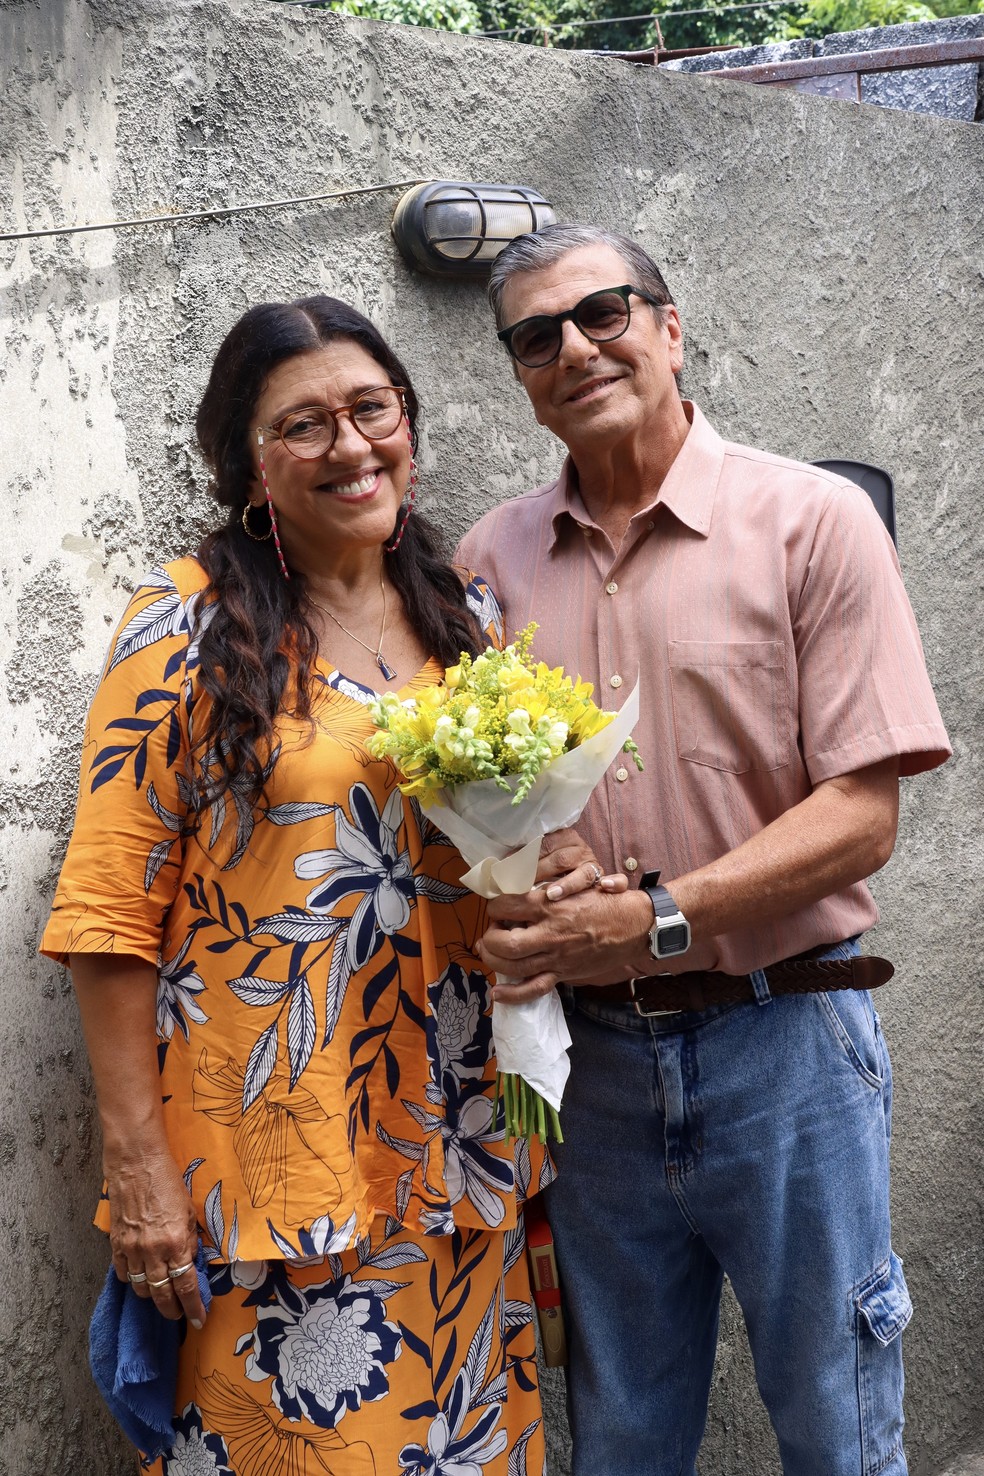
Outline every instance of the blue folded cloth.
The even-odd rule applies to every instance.
[[[166,1320],[157,1310],[151,1299],[138,1297],[129,1283],[120,1282],[111,1264],[88,1329],[90,1363],[95,1382],[105,1402],[125,1434],[151,1461],[174,1443],[175,1433],[173,1424],[179,1349],[184,1330],[182,1322]],[[204,1256],[200,1245],[195,1263],[202,1300],[207,1310],[211,1300]]]

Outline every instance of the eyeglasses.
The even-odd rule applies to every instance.
[[[497,336],[514,359],[526,367],[542,367],[554,361],[560,353],[563,337],[562,324],[570,319],[585,338],[594,343],[603,343],[617,339],[627,331],[631,321],[630,296],[635,295],[657,308],[666,304],[630,284],[594,292],[584,297],[571,310],[553,315],[539,314],[524,319],[498,332]]]
[[[404,387],[387,385],[365,390],[351,404],[333,409],[319,406],[305,407],[291,412],[271,425],[258,427],[260,442],[264,432],[280,438],[289,453],[300,460],[315,459],[327,453],[335,442],[339,417],[347,416],[360,435],[371,442],[384,439],[396,430],[405,414]]]

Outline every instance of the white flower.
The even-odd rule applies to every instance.
[[[371,793],[363,784],[355,784],[350,791],[350,811],[360,823],[357,828],[338,808],[335,821],[335,847],[306,852],[296,858],[294,870],[298,879],[321,879],[305,900],[310,911],[320,915],[333,915],[341,898],[358,891],[364,894],[356,907],[348,929],[349,964],[354,969],[363,965],[371,955],[376,926],[386,935],[401,931],[410,919],[410,900],[415,894],[409,851],[399,849],[398,836],[403,817],[403,801],[399,790],[392,791],[381,816]]]
[[[342,1308],[328,1302],[309,1307],[300,1320],[286,1331],[280,1348],[279,1368],[282,1385],[290,1397],[295,1398],[300,1388],[309,1393],[325,1408],[334,1408],[341,1392],[366,1384],[381,1343],[379,1337],[367,1328],[372,1306],[369,1298],[361,1298]]]
[[[445,1160],[445,1182],[452,1206],[466,1196],[479,1211],[486,1223],[494,1227],[500,1224],[506,1212],[501,1194],[511,1192],[513,1185],[511,1164],[489,1152],[485,1145],[502,1140],[502,1130],[494,1131],[492,1124],[493,1104],[487,1096],[479,1095],[468,1099],[458,1113],[456,1126],[446,1125],[444,1142]]]
[[[188,1019],[197,1024],[206,1024],[209,1018],[194,997],[205,990],[205,983],[194,970],[194,963],[185,966],[183,962],[191,943],[193,935],[189,934],[178,953],[169,961],[162,962],[160,967],[156,1003],[157,1030],[160,1039],[170,1041],[177,1023],[186,1040],[190,1039]]]
[[[233,1284],[245,1290],[252,1290],[259,1286],[265,1279],[268,1273],[268,1263],[264,1260],[249,1261],[245,1260],[234,1260],[228,1263],[228,1268]]]

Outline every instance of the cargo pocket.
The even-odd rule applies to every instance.
[[[889,1258],[855,1292],[858,1391],[863,1455],[862,1476],[877,1476],[901,1456],[903,1423],[902,1404],[904,1385],[900,1335],[912,1317],[912,1306],[900,1260],[891,1252]]]
[[[674,724],[678,755],[683,760],[738,774],[754,770],[774,770],[789,765],[791,752],[787,678],[782,645],[778,642],[718,642],[673,640],[668,645]]]

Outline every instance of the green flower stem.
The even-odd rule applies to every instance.
[[[506,1143],[524,1137],[531,1141],[534,1137],[545,1143],[549,1137],[559,1142],[564,1141],[557,1111],[522,1078],[514,1073],[499,1072],[496,1079],[493,1122],[497,1121],[499,1101],[503,1104]]]

